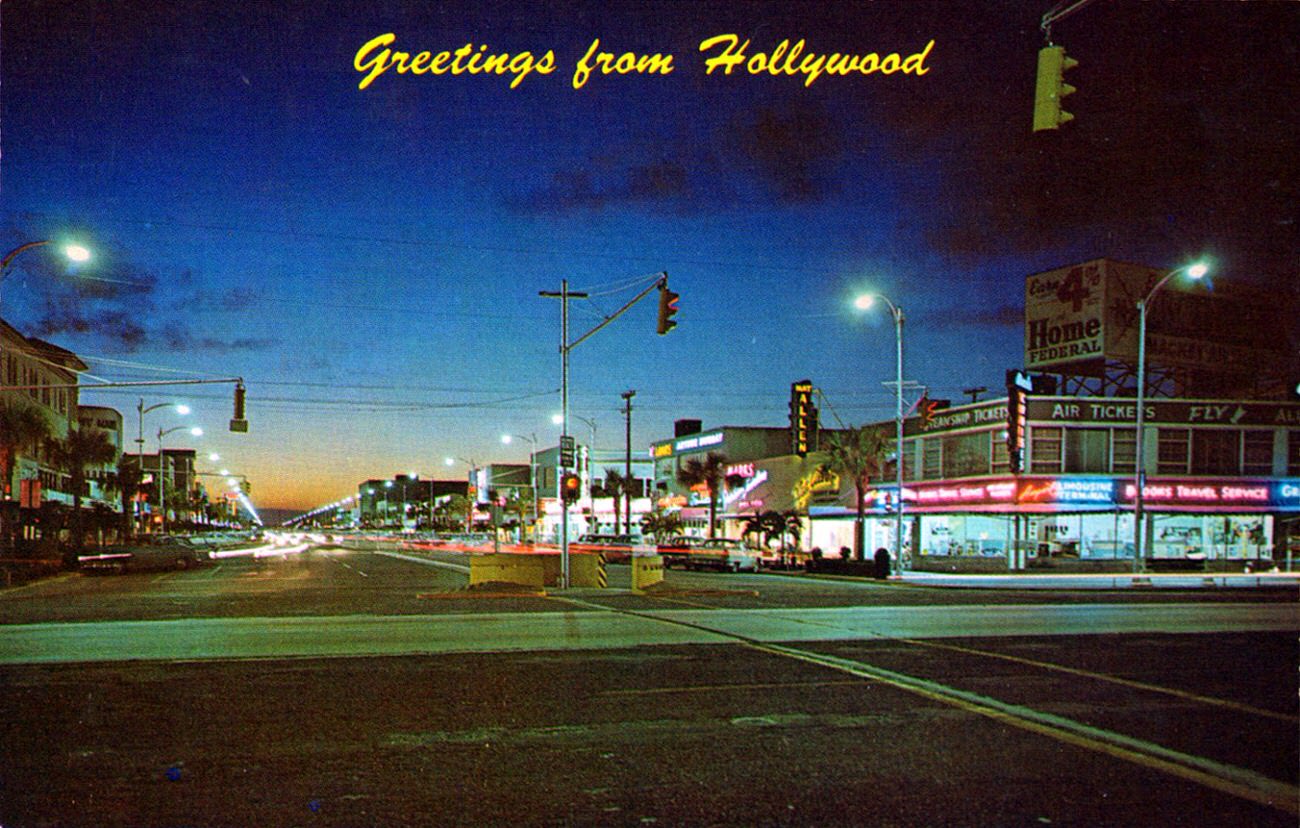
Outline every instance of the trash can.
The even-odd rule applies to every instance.
[[[873,574],[876,579],[887,579],[890,573],[890,558],[889,551],[885,548],[881,547],[876,550],[874,554],[874,563]]]

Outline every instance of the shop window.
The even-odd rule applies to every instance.
[[[993,437],[992,446],[992,474],[1010,474],[1010,459],[1006,441],[1003,432],[995,432]]]
[[[922,475],[923,479],[940,479],[942,472],[942,441],[934,436],[923,440]]]
[[[1242,455],[1242,474],[1247,475],[1268,476],[1272,474],[1273,444],[1273,432],[1269,430],[1247,430],[1242,433],[1243,448]]]
[[[1118,428],[1111,431],[1112,452],[1112,473],[1133,473],[1135,469],[1136,441],[1135,428]]]
[[[1192,473],[1210,475],[1234,475],[1240,472],[1240,443],[1239,432],[1234,430],[1208,429],[1199,429],[1192,432]]]
[[[1101,428],[1067,428],[1064,434],[1064,472],[1069,473],[1104,473],[1109,471],[1109,429]]]
[[[1287,476],[1296,476],[1300,476],[1300,430],[1293,430],[1288,432]]]
[[[919,479],[917,476],[917,452],[919,449],[921,440],[915,439],[904,439],[904,447],[903,458],[904,464],[903,471],[905,480],[914,480]]]
[[[942,440],[942,456],[943,478],[949,478],[988,475],[990,465],[990,431],[946,437]]]
[[[1030,436],[1030,445],[1031,453],[1030,472],[1037,473],[1056,474],[1061,472],[1062,441],[1062,429],[1058,427],[1036,427],[1031,429]]]
[[[1187,474],[1189,457],[1189,429],[1159,428],[1158,433],[1157,472],[1161,474]]]

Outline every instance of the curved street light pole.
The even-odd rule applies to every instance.
[[[530,442],[529,482],[531,491],[532,509],[532,529],[535,534],[538,517],[538,493],[536,481],[536,457],[538,441],[535,432],[531,436],[527,435],[504,434],[501,439],[504,444],[508,444],[515,438],[526,440]]]
[[[163,445],[164,437],[176,431],[184,430],[185,426],[178,426],[167,430],[159,429],[158,436],[159,486],[159,501],[161,521],[159,535],[166,534],[167,511],[165,501],[165,483]],[[195,427],[188,429],[193,436],[200,436],[204,433],[201,428]]]
[[[467,533],[472,531],[473,514],[476,506],[476,498],[469,498],[469,486],[473,486],[478,464],[473,460],[458,457],[454,458],[449,456],[443,459],[446,465],[451,465],[458,460],[463,463],[466,463],[469,467],[469,483],[467,487],[467,498],[468,500],[466,518],[466,531]]]
[[[1169,270],[1136,305],[1139,316],[1137,379],[1136,400],[1134,526],[1134,556],[1133,571],[1135,575],[1142,571],[1144,560],[1145,521],[1144,504],[1145,472],[1144,441],[1145,375],[1146,323],[1149,305],[1160,289],[1176,275],[1183,272],[1193,279],[1201,279],[1209,269],[1201,262]]]
[[[51,244],[53,240],[39,240],[24,243],[6,253],[0,260],[0,281],[2,281],[14,259],[27,250]],[[63,253],[71,260],[75,262],[84,262],[90,259],[90,251],[79,245],[66,245]]]
[[[896,343],[895,388],[896,411],[895,416],[895,439],[896,484],[895,511],[895,560],[896,574],[900,576],[904,573],[903,540],[904,514],[903,458],[904,454],[903,436],[904,426],[903,387],[903,327],[905,319],[902,309],[883,294],[873,293],[858,298],[855,304],[861,309],[868,309],[876,299],[883,301],[889,309],[894,322]]]

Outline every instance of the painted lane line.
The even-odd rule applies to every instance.
[[[877,681],[1029,731],[1080,747],[1120,758],[1260,804],[1293,814],[1300,814],[1300,788],[1267,777],[1254,771],[1178,751],[1144,740],[1089,725],[1024,706],[1011,704],[989,697],[858,662],[777,645],[750,643],[752,648],[827,667]]]
[[[384,551],[374,551],[372,554],[398,559],[425,565],[444,568],[464,574],[468,575],[471,567],[412,556],[400,553]]]
[[[1219,707],[1251,715],[1293,723],[1300,722],[1300,717],[1259,708],[1242,703],[1148,683],[1097,672],[990,651],[980,650],[943,643],[903,638],[892,638],[891,640],[918,646],[945,650],[997,659],[1114,684],[1140,690],[1162,694],[1207,705]]]

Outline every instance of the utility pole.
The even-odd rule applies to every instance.
[[[573,346],[568,343],[568,303],[571,298],[589,298],[587,292],[569,292],[567,279],[563,279],[560,292],[540,291],[539,296],[561,299],[561,331],[560,344],[562,381],[561,386],[562,410],[560,459],[557,480],[573,465],[572,449],[566,454],[565,446],[572,446],[572,439],[569,434],[568,378],[569,374],[569,353]],[[560,589],[568,589],[570,582],[569,519],[569,506],[561,491],[559,501],[562,509],[561,522],[561,558]]]
[[[624,492],[625,502],[624,514],[625,518],[625,532],[631,535],[631,502],[632,498],[631,487],[632,480],[631,457],[631,426],[632,398],[636,395],[636,390],[629,390],[620,395],[625,403],[624,412],[626,420]]]

